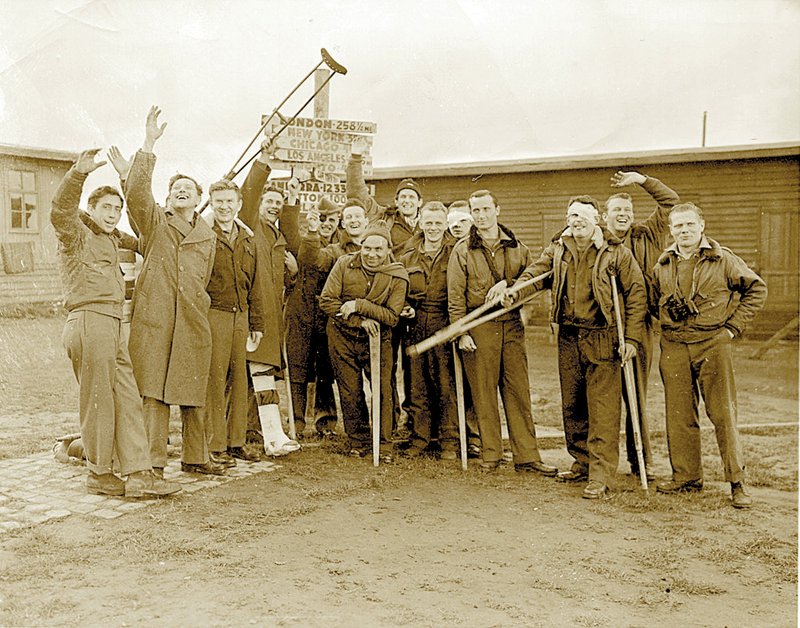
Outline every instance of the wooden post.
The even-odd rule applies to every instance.
[[[329,118],[330,83],[328,83],[320,93],[314,98],[314,118]],[[316,70],[314,75],[315,91],[326,81],[331,71],[325,68]]]

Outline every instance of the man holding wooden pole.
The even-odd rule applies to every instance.
[[[551,322],[559,324],[558,349],[564,427],[567,449],[574,461],[570,470],[559,473],[559,479],[573,482],[590,480],[582,495],[588,499],[605,499],[614,480],[619,460],[619,431],[622,397],[620,365],[635,357],[641,338],[646,307],[646,293],[642,274],[631,252],[616,238],[598,227],[599,215],[597,202],[588,195],[570,198],[566,215],[567,228],[545,248],[538,260],[526,268],[517,281],[522,282],[552,270],[553,275],[517,293],[516,297],[507,295],[504,301],[524,298],[533,291],[550,288],[552,297]],[[612,271],[619,278],[624,311],[624,350],[620,351],[613,310],[612,287]]]
[[[523,323],[518,308],[473,329],[458,340],[477,415],[482,443],[482,470],[495,471],[504,457],[497,394],[498,385],[503,398],[515,468],[519,472],[532,472],[547,476],[556,476],[557,468],[542,463],[538,448],[530,405],[530,393]],[[489,304],[499,302],[505,290],[517,280],[531,260],[527,247],[517,239],[511,231],[498,223],[500,208],[493,194],[487,190],[478,190],[469,196],[470,211],[475,223],[468,235],[454,246],[447,269],[449,314],[451,323]]]
[[[380,387],[371,393],[380,395],[380,451],[382,462],[392,462],[392,408],[391,379],[392,363],[391,330],[398,322],[405,302],[408,280],[407,271],[390,255],[391,237],[385,223],[379,222],[368,227],[364,234],[360,252],[347,254],[339,258],[331,270],[319,299],[320,308],[330,317],[327,326],[329,351],[340,395],[345,430],[349,438],[349,452],[359,457],[366,455],[370,442],[368,415],[362,384],[362,370],[371,373],[369,338],[380,337]]]

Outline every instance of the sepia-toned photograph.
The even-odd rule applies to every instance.
[[[800,419],[800,4],[795,0],[337,0],[5,0],[0,7],[0,626],[252,626],[789,627],[798,625],[798,430]]]

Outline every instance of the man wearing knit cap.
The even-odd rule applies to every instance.
[[[657,179],[633,171],[627,172],[619,171],[611,177],[611,187],[620,188],[632,185],[640,185],[656,202],[656,207],[645,220],[634,223],[633,197],[624,192],[613,194],[606,200],[602,217],[609,232],[624,242],[625,246],[631,250],[644,275],[645,283],[649,294],[653,281],[653,268],[665,245],[669,230],[669,214],[673,206],[680,202],[679,195]],[[635,371],[641,436],[647,479],[652,481],[655,477],[650,468],[652,458],[646,414],[646,401],[654,332],[654,321],[649,312],[645,316],[645,327],[640,348],[636,356]],[[632,473],[638,476],[640,472],[631,424],[631,415],[626,391],[623,387],[626,404],[626,441],[627,457]]]
[[[407,240],[418,231],[418,211],[422,204],[422,195],[419,185],[412,179],[408,178],[401,181],[396,190],[394,207],[386,207],[378,203],[370,194],[363,175],[363,155],[367,145],[362,142],[355,142],[351,148],[351,155],[347,165],[346,174],[346,186],[347,196],[358,199],[366,209],[368,221],[384,220],[389,229],[393,244],[393,252],[397,253],[403,249]]]
[[[392,359],[391,330],[397,323],[405,302],[409,275],[402,266],[391,257],[391,236],[385,223],[380,221],[369,226],[364,233],[360,252],[343,255],[333,266],[319,299],[321,309],[330,316],[327,327],[330,354],[340,394],[345,430],[349,438],[350,453],[359,457],[366,454],[370,441],[369,418],[363,390],[362,369],[368,376],[370,369],[369,337],[380,337],[380,408],[381,456],[384,462],[391,462],[392,405],[391,386]]]
[[[341,206],[323,196],[316,210],[310,210],[307,215],[308,234],[300,244],[298,255],[298,276],[293,290],[287,299],[286,314],[287,340],[287,352],[292,385],[292,396],[297,434],[301,436],[305,427],[305,418],[308,384],[315,382],[314,408],[316,433],[320,436],[333,435],[337,421],[333,390],[333,374],[328,352],[325,328],[327,317],[319,308],[317,299],[328,273],[319,269],[307,253],[311,247],[316,252],[319,248],[328,246],[337,235],[342,213]],[[315,240],[312,245],[304,244],[307,240]]]
[[[519,472],[531,472],[553,477],[558,469],[541,462],[530,406],[530,394],[524,328],[519,311],[514,310],[472,329],[470,333],[461,336],[458,341],[477,414],[482,444],[482,470],[494,471],[504,457],[497,394],[498,385],[502,394],[515,468]],[[468,236],[457,242],[450,257],[447,273],[450,323],[454,322],[487,302],[499,302],[506,288],[516,282],[530,260],[529,250],[508,228],[498,223],[500,209],[493,194],[487,190],[477,190],[470,195],[469,202],[475,223]]]
[[[619,456],[619,429],[622,398],[622,382],[619,371],[624,362],[635,357],[642,336],[644,315],[647,304],[643,276],[632,254],[619,239],[597,227],[599,215],[597,202],[591,196],[577,196],[569,200],[566,219],[567,228],[546,247],[537,261],[526,268],[517,281],[522,282],[552,270],[554,274],[531,288],[522,290],[514,297],[504,296],[504,305],[538,290],[551,288],[551,322],[559,324],[558,353],[564,427],[567,449],[574,461],[570,470],[559,473],[559,479],[572,482],[589,480],[582,497],[589,499],[605,498],[614,482]],[[618,284],[625,339],[624,351],[620,349],[612,296],[612,280]]]

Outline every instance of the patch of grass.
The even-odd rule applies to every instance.
[[[680,577],[672,579],[669,588],[669,593],[682,593],[688,595],[699,595],[704,596],[724,594],[727,590],[708,583],[693,581]]]
[[[22,596],[0,602],[0,625],[7,626],[29,626],[40,625],[44,622],[62,613],[67,613],[78,606],[75,602],[61,598],[53,599],[43,603],[32,605],[26,597]]]

